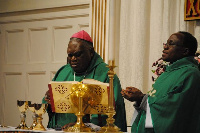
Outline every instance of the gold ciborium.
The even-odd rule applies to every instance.
[[[20,113],[21,111],[20,119],[21,117],[21,122],[17,128],[15,129],[28,129],[28,128],[25,122],[26,116],[26,112],[28,108],[28,105],[32,104],[31,103],[31,101],[21,101],[17,100],[17,105],[19,109]]]
[[[42,118],[43,120],[42,115],[43,114],[47,111],[46,110],[48,105],[46,104],[34,104],[35,112],[38,116],[37,119],[37,125],[32,129],[35,130],[46,131],[46,130],[43,125],[42,122]]]
[[[30,104],[29,106],[29,110],[31,110],[33,114],[32,115],[33,122],[31,126],[30,125],[29,130],[32,130],[37,124],[37,114],[35,112],[35,104]]]
[[[99,94],[95,91],[102,91],[101,87],[97,85],[87,84],[74,84],[71,89],[71,93],[70,98],[73,104],[76,111],[75,115],[77,116],[77,121],[75,125],[64,130],[64,131],[69,132],[92,132],[92,129],[86,126],[85,125],[82,120],[82,118],[85,114],[89,114],[91,107],[96,105],[100,103],[102,98],[102,95],[97,95]]]

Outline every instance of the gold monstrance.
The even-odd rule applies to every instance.
[[[101,133],[103,132],[107,133],[116,132],[121,132],[120,129],[121,128],[119,128],[114,124],[115,120],[113,117],[116,113],[114,107],[114,102],[113,104],[114,99],[113,82],[114,76],[115,74],[113,69],[116,67],[115,64],[114,60],[109,60],[108,65],[108,66],[110,70],[108,71],[109,81],[110,79],[109,84],[109,89],[110,87],[109,92],[108,106],[108,110],[106,114],[108,115],[108,117],[106,121],[107,121],[107,124],[103,127],[101,128],[99,132]]]

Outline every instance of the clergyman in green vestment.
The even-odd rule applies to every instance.
[[[125,98],[131,101],[135,101],[135,107],[138,113],[136,118],[132,125],[131,133],[200,133],[200,72],[198,68],[198,62],[194,58],[195,53],[197,49],[197,39],[187,32],[179,31],[179,32],[172,34],[167,41],[167,43],[163,45],[164,51],[163,49],[162,59],[170,63],[166,68],[165,72],[162,73],[156,80],[150,93],[145,95],[138,89],[134,87],[129,87],[121,92],[124,97]]]
[[[83,30],[82,31],[75,33],[70,39],[67,50],[68,58],[67,56],[68,63],[60,68],[55,75],[55,76],[52,81],[81,81],[84,79],[94,79],[105,83],[109,83],[109,78],[107,73],[109,69],[106,63],[104,63],[103,59],[94,51],[93,44],[92,40],[88,33]],[[121,85],[118,77],[115,74],[113,83],[114,93],[115,105],[116,115],[114,116],[115,120],[115,125],[119,127],[122,131],[126,132],[127,130],[126,117],[124,100],[120,92],[121,92]],[[67,124],[76,122],[76,118],[75,114],[65,113],[56,113],[52,112],[50,106],[47,111],[49,116],[48,128],[55,128],[55,126],[63,126]],[[106,115],[102,115],[100,116],[96,114],[93,114],[89,117],[85,118],[82,120],[88,122],[88,118],[89,118],[89,122],[90,122],[96,125],[103,126],[106,124],[106,120],[107,116]],[[43,103],[49,102],[48,102],[49,98],[44,98],[43,99]],[[46,94],[48,97],[49,95],[48,90]]]

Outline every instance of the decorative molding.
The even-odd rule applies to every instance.
[[[39,27],[35,28],[29,28],[28,31],[28,36],[29,40],[28,47],[28,60],[29,64],[31,64],[35,63],[40,64],[41,63],[42,64],[46,62],[42,61],[31,61],[31,47],[32,49],[31,45],[32,47],[32,41],[31,32],[38,31],[46,31],[49,29],[46,27]]]
[[[11,17],[16,16],[27,15],[31,15],[41,13],[47,13],[54,12],[67,11],[72,10],[85,9],[89,8],[90,5],[88,4],[81,4],[77,5],[67,6],[60,7],[50,8],[38,9],[32,10],[18,11],[12,12],[0,13],[0,18],[3,17]]]
[[[2,117],[3,123],[6,123],[6,119],[8,119],[6,116],[7,112],[6,109],[9,108],[5,106],[11,106],[7,104],[5,104],[9,101],[7,100],[6,100],[8,96],[5,94],[9,93],[8,87],[7,89],[8,84],[13,84],[11,83],[5,84],[8,82],[6,82],[8,77],[10,76],[18,76],[22,77],[22,72],[3,72],[3,86],[4,84],[3,91],[3,97],[1,99],[3,102],[2,108],[3,114],[1,115]],[[10,96],[10,99],[12,99],[12,96]],[[19,77],[15,77],[17,78]],[[15,87],[17,87],[16,85]],[[18,88],[17,89],[18,91]]]
[[[89,23],[87,24],[79,24],[80,29],[85,27],[89,27]]]
[[[45,75],[46,73],[46,71],[36,71],[32,72],[27,72],[27,75]]]
[[[30,22],[41,21],[52,20],[63,19],[76,18],[85,17],[89,17],[89,14],[87,13],[85,14],[84,12],[83,14],[79,14],[75,15],[67,16],[54,17],[40,18],[30,19],[14,20],[0,21],[0,24],[8,24],[15,23]]]
[[[52,60],[50,60],[54,63],[63,63],[63,61],[57,61],[56,58],[56,51],[55,53],[56,49],[56,35],[55,34],[57,33],[54,33],[58,30],[66,30],[64,29],[68,30],[66,29],[71,29],[74,27],[71,25],[66,25],[64,26],[53,26],[53,37],[51,38],[53,38],[52,53],[51,52]]]
[[[4,72],[5,77],[6,76],[15,75],[22,75],[22,72]]]
[[[48,29],[46,27],[42,27],[40,28],[31,28],[28,30],[33,31],[43,31]]]
[[[4,48],[5,52],[5,56],[4,57],[6,65],[7,64],[11,64],[9,65],[13,64],[11,65],[16,64],[20,64],[18,65],[22,64],[22,62],[20,63],[8,63],[8,50],[9,40],[8,35],[10,34],[17,33],[21,33],[25,31],[22,29],[13,29],[11,30],[6,30],[5,33],[6,34],[5,39],[6,40],[5,43],[6,41],[5,46],[5,50]]]
[[[31,72],[26,72],[26,76],[27,90],[27,96],[29,96],[30,88],[30,81],[31,81],[29,76],[33,76],[37,75],[35,76],[41,75],[42,75],[42,76],[46,74],[46,71],[35,71]]]
[[[17,11],[10,12],[0,13],[0,24],[20,23],[25,22],[29,22],[42,21],[49,20],[64,19],[71,18],[84,17],[88,17],[90,12],[86,11],[90,8],[90,4],[88,3],[79,3],[76,5],[71,5],[59,7],[46,8],[40,9],[31,10]],[[77,12],[81,9],[81,13]],[[25,16],[23,17],[18,17],[20,16]],[[53,14],[55,15],[52,15]],[[67,14],[69,15],[66,15]]]
[[[24,32],[24,30],[22,29],[14,29],[12,30],[6,30],[7,33],[13,33]]]
[[[56,30],[59,29],[67,29],[72,28],[72,25],[68,25],[64,26],[55,26],[52,28]]]

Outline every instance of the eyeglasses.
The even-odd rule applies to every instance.
[[[76,57],[80,57],[81,56],[83,52],[81,51],[82,52],[77,52],[73,54],[69,53],[71,54],[68,54],[68,58],[69,56],[70,58],[74,56]]]
[[[174,43],[168,42],[170,43],[163,43],[163,46],[168,46],[166,47],[175,46],[183,46],[181,45],[176,44],[178,43]]]

